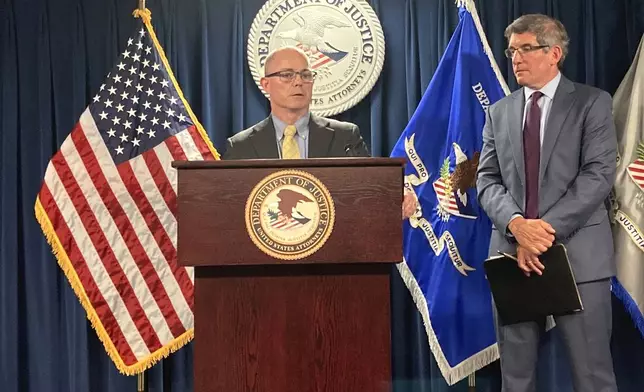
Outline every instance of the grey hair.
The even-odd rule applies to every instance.
[[[310,61],[308,55],[304,51],[297,47],[293,46],[285,46],[272,50],[265,59],[263,72],[266,76],[269,65],[272,61],[275,55],[283,51],[287,50],[291,50],[296,52],[300,54],[306,61],[307,68],[310,68]]]
[[[558,63],[558,67],[561,68],[568,53],[569,37],[564,25],[558,20],[549,16],[541,14],[527,14],[515,19],[505,30],[505,38],[509,40],[512,34],[516,34],[531,33],[535,35],[539,45],[546,45],[550,47],[557,45],[561,47],[562,51],[562,56]]]

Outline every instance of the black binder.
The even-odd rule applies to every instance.
[[[484,262],[484,267],[501,324],[505,325],[529,321],[543,321],[548,314],[553,316],[570,314],[584,310],[565,247],[563,244],[555,244],[538,258],[545,267],[541,276],[533,272],[528,278],[518,266],[515,255],[503,254],[489,258]]]

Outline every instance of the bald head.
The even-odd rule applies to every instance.
[[[293,46],[285,46],[272,51],[267,57],[264,66],[264,75],[268,75],[280,70],[277,64],[284,63],[289,63],[300,64],[303,62],[304,65],[302,69],[310,67],[309,58],[301,49]]]
[[[266,60],[264,67],[264,76],[260,81],[262,88],[269,96],[272,114],[288,124],[294,124],[296,120],[307,113],[312,99],[313,81],[314,75],[311,71],[308,57],[303,51],[295,47],[282,47],[270,53]],[[306,77],[301,76],[304,71]]]

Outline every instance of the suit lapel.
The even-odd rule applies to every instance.
[[[543,144],[541,150],[539,177],[539,184],[541,184],[546,169],[557,139],[563,127],[565,121],[575,100],[574,91],[575,91],[574,84],[566,78],[562,76],[554,97],[544,131]]]
[[[332,129],[328,127],[328,122],[322,118],[311,114],[309,122],[309,134],[308,149],[309,151],[308,158],[319,158],[328,157],[334,134]]]
[[[252,144],[256,152],[257,158],[275,159],[279,158],[279,151],[278,153],[275,130],[271,117],[270,116],[255,126],[252,136]]]
[[[509,137],[516,166],[522,186],[525,187],[525,173],[523,147],[523,126],[522,122],[525,103],[524,93],[524,89],[522,88],[512,93],[512,98],[509,104],[510,106],[507,118],[508,123]]]

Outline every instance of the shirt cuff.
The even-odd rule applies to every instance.
[[[508,223],[506,226],[506,236],[511,237],[509,238],[514,238],[514,236],[510,230],[509,227],[510,223],[515,219],[523,216],[522,214],[516,213],[514,214],[513,214]]]

